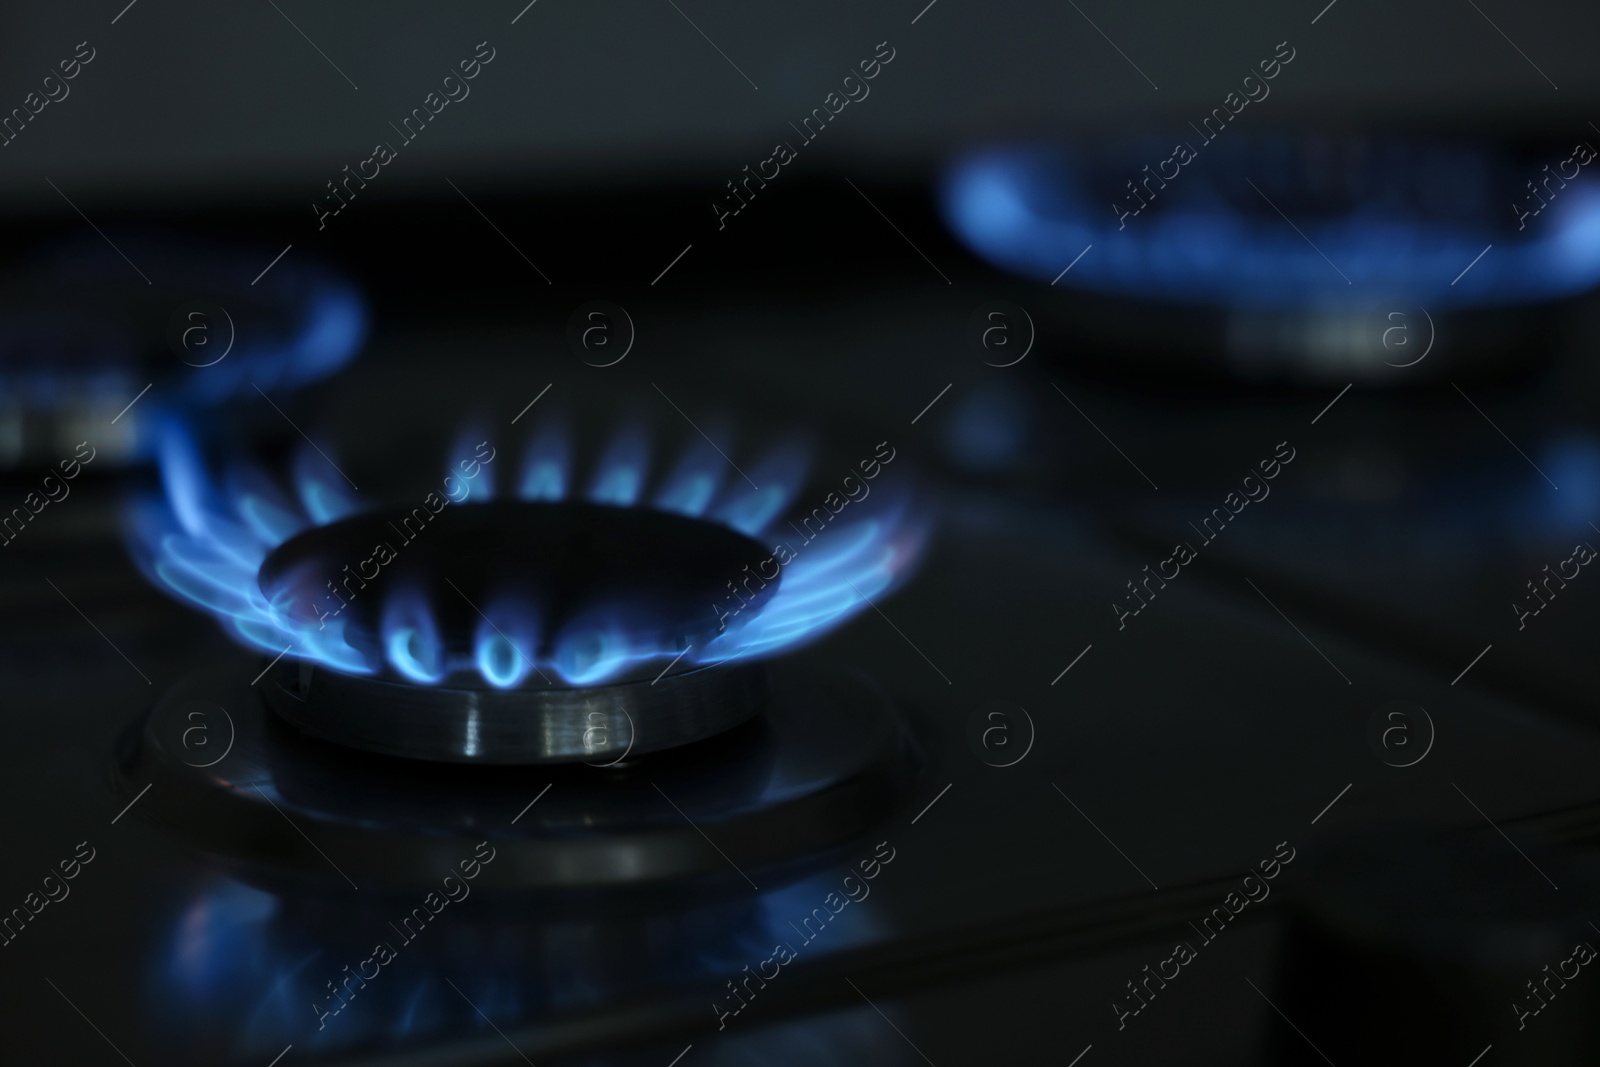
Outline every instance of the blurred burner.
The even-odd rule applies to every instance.
[[[1376,299],[1422,301],[1441,308],[1541,302],[1586,290],[1600,281],[1600,185],[1583,176],[1571,183],[1549,215],[1519,229],[1511,206],[1522,202],[1538,164],[1490,147],[1230,131],[1214,145],[1182,131],[1174,139],[1181,148],[1199,144],[1195,159],[1171,173],[1159,165],[1175,154],[1172,141],[1153,137],[1075,149],[1036,147],[995,149],[964,159],[951,171],[946,190],[946,214],[958,233],[982,255],[1001,266],[1049,282],[1090,243],[1104,254],[1086,257],[1060,280],[1064,285],[1122,296],[1153,295],[1173,302],[1261,308],[1348,305]],[[1492,242],[1498,253],[1462,275],[1462,270]]]
[[[990,148],[959,159],[946,176],[943,205],[949,226],[980,256],[1005,269],[1049,285],[1084,337],[1142,356],[1144,362],[1216,366],[1247,379],[1286,378],[1306,383],[1432,379],[1439,361],[1418,367],[1440,332],[1450,335],[1454,374],[1495,366],[1511,342],[1544,335],[1544,325],[1517,311],[1571,297],[1600,283],[1600,185],[1584,174],[1563,185],[1560,197],[1534,216],[1518,208],[1550,153],[1523,153],[1501,146],[1390,139],[1228,131],[1209,137],[1192,129],[1161,137]],[[1094,302],[1056,295],[1064,289],[1095,295]]]
[[[98,454],[114,463],[144,456],[150,443],[140,428],[163,410],[209,408],[254,386],[266,391],[295,388],[328,375],[348,362],[361,347],[366,331],[366,308],[351,283],[336,272],[306,262],[282,261],[263,274],[272,251],[143,234],[116,235],[127,260],[98,238],[70,241],[12,262],[0,278],[0,466],[58,458],[87,437],[94,441]]]

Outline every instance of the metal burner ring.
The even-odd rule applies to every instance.
[[[264,690],[267,704],[280,716],[306,733],[354,748],[395,756],[454,763],[513,764],[588,762],[603,765],[705,739],[745,722],[763,707],[768,697],[767,669],[760,663],[725,664],[664,676],[653,682],[638,681],[593,687],[505,690],[428,687],[344,675],[303,662],[275,667]]]

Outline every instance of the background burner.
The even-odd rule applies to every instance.
[[[44,244],[24,254],[0,260],[0,470],[27,463],[52,462],[92,435],[102,468],[148,459],[153,441],[148,429],[161,411],[188,411],[209,420],[217,407],[243,395],[260,402],[256,389],[280,398],[337,372],[363,348],[368,330],[368,306],[354,283],[340,271],[308,261],[287,264],[251,285],[263,256],[261,248],[142,231],[116,234],[120,246],[150,277],[137,275],[113,248],[94,235]]]
[[[1098,349],[1102,373],[1148,377],[1153,366],[1190,384],[1224,378],[1264,384],[1408,387],[1513,376],[1529,369],[1529,340],[1542,359],[1562,335],[1564,303],[1600,281],[1600,188],[1587,173],[1572,181],[1549,211],[1518,221],[1536,203],[1529,178],[1572,148],[1502,139],[1477,142],[1302,128],[1260,132],[1233,129],[1213,143],[1191,127],[1141,136],[1062,139],[984,146],[959,156],[948,169],[940,198],[948,226],[974,254],[1033,285],[1015,296],[1038,314],[1044,353],[1068,345]],[[1423,361],[1442,336],[1451,358]]]

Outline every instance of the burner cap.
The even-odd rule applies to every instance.
[[[463,686],[482,685],[482,675],[470,670],[488,622],[522,656],[546,664],[555,656],[616,656],[618,636],[638,661],[631,677],[653,678],[662,666],[660,659],[709,642],[721,632],[718,605],[727,601],[729,586],[770,555],[759,542],[721,525],[666,512],[574,502],[500,501],[364,513],[299,533],[270,552],[259,570],[259,588],[277,609],[298,622],[318,625],[337,618],[352,645],[388,646],[392,665],[395,641],[421,641],[429,647],[408,648],[398,659],[421,664],[406,680],[438,683],[459,670]],[[778,579],[745,584],[746,608],[762,606],[779,587]],[[525,680],[529,684],[551,684],[536,670]],[[583,673],[580,663],[562,672],[570,679]],[[592,641],[570,639],[592,629]],[[490,622],[498,616],[518,623]]]

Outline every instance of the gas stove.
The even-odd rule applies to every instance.
[[[843,479],[888,436],[895,457],[870,485],[883,513],[841,514],[761,587],[771,534],[811,500],[800,484],[777,509],[669,507],[682,449],[661,448],[627,500],[597,501],[615,431],[565,436],[444,432],[393,444],[306,418],[322,470],[291,443],[258,445],[250,480],[217,459],[237,447],[174,428],[160,474],[131,495],[90,483],[81,505],[130,517],[126,544],[37,539],[7,587],[19,609],[6,667],[19,701],[58,710],[19,723],[14,789],[20,849],[54,880],[19,882],[7,989],[54,1015],[29,1033],[94,1058],[110,1051],[67,999],[133,1060],[374,1063],[667,1062],[680,1053],[714,1063],[981,1058],[996,1026],[1019,1062],[1081,1051],[1116,1062],[1218,1062],[1293,1056],[1268,1000],[1329,1043],[1339,1026],[1317,1006],[1318,968],[1374,938],[1299,925],[1322,851],[1404,821],[1468,828],[1486,815],[1559,884],[1558,858],[1592,833],[1590,726],[1533,695],[1544,681],[1509,662],[1451,685],[1477,648],[1440,669],[1407,633],[1352,625],[1330,589],[1234,558],[1270,527],[1319,545],[1329,476],[1373,448],[1309,422],[1327,397],[1288,396],[1243,412],[1247,425],[1298,450],[1265,499],[1122,629],[1110,606],[1153,558],[1146,543],[1221,497],[1208,453],[1148,463],[1172,509],[1151,511],[1113,450],[1086,500],[984,486],[941,452],[963,395],[944,419],[877,427],[814,442],[809,469]],[[399,426],[413,413],[392,383],[422,371],[443,339],[424,330],[374,341],[391,358],[326,394],[321,412],[377,395]],[[762,655],[697,654],[799,590],[815,589],[816,633],[771,629]],[[1295,857],[1221,937],[1213,913],[1280,844]],[[483,331],[459,373],[472,377],[517,356],[516,332]],[[769,487],[769,471],[723,439],[722,489],[755,496],[734,465]],[[1193,944],[1200,979],[1142,983],[1173,968],[1173,938]],[[1470,846],[1510,852],[1497,880],[1541,877],[1493,832]],[[402,520],[432,492],[456,494],[408,541]],[[890,302],[872,314],[912,332],[927,311]],[[590,610],[589,591],[634,605],[624,620]],[[1103,384],[1071,389],[1086,411],[1115,403]],[[1414,710],[1369,736],[1372,717],[1398,699]],[[461,471],[484,439],[496,450],[473,480]],[[548,454],[566,455],[563,479],[538,474]],[[872,530],[852,553],[847,520]],[[694,337],[703,310],[671,328]],[[832,572],[854,591],[813,584]]]
[[[20,1060],[264,1065],[1210,1064],[1593,1062],[1591,945],[1600,811],[1588,568],[1600,531],[1592,202],[1585,178],[1521,230],[1498,198],[1550,145],[1291,126],[1231,130],[1163,185],[1142,175],[1173,160],[1161,137],[1033,134],[951,153],[947,168],[845,177],[822,143],[708,241],[702,188],[663,180],[630,190],[404,185],[424,142],[326,229],[254,201],[158,211],[132,203],[97,237],[75,213],[32,227],[55,271],[0,274],[0,373],[27,386],[1,414],[0,673],[14,713],[2,787],[12,877],[0,886],[0,982]]]

